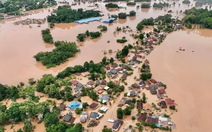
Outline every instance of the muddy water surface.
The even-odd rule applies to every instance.
[[[178,105],[178,111],[172,117],[177,127],[176,132],[198,132],[202,131],[207,132],[211,132],[212,130],[210,126],[212,121],[211,116],[212,116],[211,111],[212,108],[211,103],[212,98],[210,94],[210,89],[212,74],[212,70],[210,70],[212,66],[212,59],[211,61],[212,53],[212,30],[197,30],[178,31],[171,34],[165,40],[160,46],[156,47],[152,53],[148,57],[151,63],[151,69],[154,78],[163,82],[168,85],[168,94],[171,98],[175,100]],[[186,51],[178,51],[181,46]]]
[[[37,25],[32,25],[32,29],[28,26],[16,26],[12,24],[20,19],[33,18],[43,18],[50,14],[49,9],[52,11],[52,8],[46,9],[42,9],[34,11],[31,11],[32,15],[26,16],[4,21],[0,21],[0,63],[1,61],[0,70],[1,68],[0,77],[1,83],[6,84],[15,85],[21,81],[27,83],[27,80],[32,77],[38,79],[44,74],[50,73],[54,75],[66,68],[68,66],[73,66],[77,64],[82,64],[86,61],[93,60],[96,62],[100,60],[103,56],[103,50],[107,51],[110,49],[116,50],[121,48],[124,45],[117,44],[115,39],[125,36],[130,39],[127,34],[121,33],[114,36],[113,33],[117,26],[129,26],[135,31],[137,23],[141,21],[143,18],[156,17],[165,14],[167,9],[159,10],[151,8],[149,9],[136,9],[136,6],[131,6],[127,7],[125,2],[117,3],[121,6],[128,8],[122,9],[109,12],[104,6],[105,3],[98,3],[100,8],[92,7],[87,7],[93,4],[88,4],[88,3],[75,6],[71,7],[74,9],[80,8],[93,9],[101,10],[104,15],[103,20],[107,19],[108,14],[117,14],[120,12],[124,12],[128,13],[132,10],[136,10],[136,17],[130,17],[125,20],[117,20],[112,24],[108,25],[108,31],[104,33],[101,38],[91,40],[89,39],[82,43],[77,43],[82,46],[80,46],[81,52],[74,57],[69,59],[69,61],[59,66],[54,68],[46,69],[41,63],[36,61],[33,57],[35,54],[41,51],[50,51],[55,47],[44,43],[41,36],[41,30],[48,27],[47,22],[39,27]],[[86,32],[86,30],[93,31],[98,31],[97,26],[103,24],[101,20],[101,22],[92,22],[88,24],[78,24],[74,23],[64,24],[56,24],[55,28],[50,30],[55,41],[57,40],[76,41],[76,37],[78,33]],[[174,11],[173,15],[176,16],[177,15],[182,18],[183,14],[176,14],[176,10],[185,10],[189,6],[181,4],[180,8],[177,3],[175,7],[169,7]],[[132,43],[132,40],[130,40],[126,43]],[[110,39],[110,43],[106,42]],[[138,3],[139,6],[142,3]]]

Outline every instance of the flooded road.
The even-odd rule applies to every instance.
[[[167,92],[170,97],[175,100],[178,105],[178,111],[172,117],[173,121],[177,124],[177,129],[173,132],[198,132],[202,131],[207,132],[212,132],[211,123],[212,122],[211,115],[212,117],[211,110],[212,108],[211,103],[212,97],[210,93],[210,89],[212,74],[212,70],[210,70],[212,66],[212,42],[212,30],[198,30],[194,30],[178,31],[168,35],[164,42],[160,46],[156,47],[152,53],[148,57],[151,63],[151,71],[154,78],[163,82],[168,86]],[[186,50],[184,51],[179,51],[180,47]]]

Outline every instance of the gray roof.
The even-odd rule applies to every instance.
[[[163,83],[161,82],[157,82],[156,85],[159,86],[163,86]]]
[[[134,91],[130,91],[130,96],[137,96],[137,93]]]
[[[134,63],[135,62],[131,61],[130,60],[129,65],[134,65]]]
[[[119,128],[121,124],[122,126],[123,122],[124,121],[119,120],[115,120],[113,126],[111,127],[115,130]]]
[[[157,93],[156,89],[152,88],[151,87],[150,92],[153,94],[157,94]]]
[[[112,69],[112,71],[111,69],[109,73],[114,74],[118,73],[117,72],[117,70],[116,69]]]
[[[95,119],[100,116],[99,115],[97,112],[91,112],[90,117],[90,118]]]
[[[164,98],[159,94],[157,94],[157,97],[160,99]]]
[[[72,116],[71,114],[66,114],[63,120],[63,121],[68,122],[71,120]]]
[[[157,86],[155,85],[150,85],[151,88],[156,89],[157,89]]]
[[[77,92],[79,93],[75,94],[75,97],[78,98],[81,96],[81,93]]]
[[[100,83],[100,81],[98,80],[96,80],[96,84],[99,85]]]
[[[75,91],[79,91],[83,88],[83,84],[79,83],[78,83],[74,89]]]
[[[132,101],[133,100],[127,99],[129,100],[126,100],[125,104],[131,105]]]
[[[107,94],[105,94],[100,98],[104,100],[109,100],[110,98],[111,97]]]

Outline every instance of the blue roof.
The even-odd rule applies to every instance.
[[[67,106],[71,109],[73,109],[80,108],[81,106],[81,104],[75,101],[74,101]]]
[[[115,18],[110,18],[108,19],[103,21],[103,23],[110,23],[111,19],[113,21],[117,19]]]
[[[162,126],[160,124],[156,124],[156,125],[158,128]]]
[[[142,81],[138,83],[140,84],[138,85],[141,85],[146,84],[144,83],[146,82]]]
[[[102,19],[102,17],[95,17],[91,18],[83,19],[75,21],[75,22],[79,24],[86,23],[93,21],[98,21]]]

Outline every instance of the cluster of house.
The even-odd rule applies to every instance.
[[[102,112],[103,113],[107,112],[108,108],[104,106],[103,105],[100,109],[99,107],[99,112],[91,112],[90,114],[86,112],[82,112],[80,116],[80,121],[81,123],[85,123],[85,122],[89,121],[88,126],[97,126],[99,122],[98,120],[102,118],[103,116]],[[60,104],[60,106],[59,106],[62,112],[63,111],[67,109],[74,110],[77,108],[82,108],[82,104],[76,101],[71,102],[67,107],[65,104]],[[62,119],[62,117],[64,122],[74,123],[74,122],[76,118],[72,115],[74,114],[68,113],[64,115],[61,114],[60,118]],[[115,131],[119,131],[118,130],[123,123],[123,121],[119,120],[113,120],[109,119],[108,121],[113,123],[112,129]],[[96,110],[99,106],[100,105],[96,102],[92,102],[94,103],[91,103],[88,107],[93,110]]]
[[[88,121],[89,119],[90,121],[89,125],[94,125],[94,124],[98,125],[98,122],[94,121],[100,119],[103,115],[102,113],[98,112],[91,112],[89,116],[89,113],[83,112],[80,116],[80,121],[83,123]],[[82,108],[82,104],[76,101],[71,102],[67,107],[65,104],[60,104],[60,106],[59,106],[62,112],[63,111],[67,109],[74,110],[77,108]],[[63,121],[66,122],[74,123],[74,122],[76,118],[72,116],[74,115],[70,113],[68,113],[64,115],[61,114],[61,118],[63,118]],[[89,108],[93,110],[96,110],[99,106],[99,104],[94,102],[93,103],[89,105]],[[104,113],[108,110],[108,108],[104,106],[99,109],[99,111],[100,111]]]

